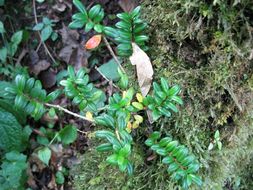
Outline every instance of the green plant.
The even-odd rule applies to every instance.
[[[12,151],[18,151],[20,152],[25,150],[28,143],[28,140],[31,132],[29,127],[28,126],[23,129],[22,127],[16,119],[14,115],[2,108],[1,103],[0,108],[0,150],[5,152]]]
[[[15,79],[15,81],[11,87],[7,87],[5,90],[8,101],[13,102],[15,107],[18,109],[23,109],[26,114],[31,116],[37,120],[45,113],[45,110],[44,103],[49,102],[57,98],[57,97],[60,93],[60,90],[53,91],[53,92],[47,95],[46,90],[42,89],[42,85],[40,81],[33,78],[31,78],[27,79],[26,76],[22,75],[17,75]]]
[[[197,175],[196,174],[199,168],[199,164],[194,156],[190,154],[188,149],[183,145],[181,145],[170,137],[165,137],[160,140],[161,136],[160,132],[155,131],[151,134],[150,138],[148,138],[144,143],[148,146],[159,155],[163,156],[162,162],[165,164],[169,165],[168,169],[167,170],[170,175],[171,173],[171,178],[175,180],[180,181],[181,184],[184,189],[188,189],[191,184],[194,183],[198,185],[199,186],[203,185],[202,184],[201,178]]]
[[[101,127],[107,127],[95,132],[97,138],[101,138],[106,141],[97,147],[98,151],[111,153],[106,160],[109,164],[118,166],[121,171],[127,171],[131,175],[134,169],[134,162],[132,152],[132,147],[134,143],[134,135],[133,131],[143,122],[146,111],[150,111],[156,122],[161,116],[170,117],[171,111],[178,112],[176,105],[183,103],[179,96],[180,88],[176,85],[170,88],[167,80],[161,77],[161,84],[153,82],[153,94],[143,98],[134,88],[129,88],[127,74],[120,68],[118,68],[119,82],[119,86],[126,91],[122,91],[118,86],[119,91],[113,94],[108,99],[108,104],[104,105],[106,101],[105,95],[102,90],[95,88],[93,84],[89,82],[89,78],[84,69],[75,71],[73,67],[68,66],[68,75],[59,83],[64,89],[54,91],[48,94],[42,87],[41,82],[23,75],[17,75],[13,84],[5,88],[5,92],[4,97],[16,107],[14,108],[24,110],[24,113],[32,117],[36,120],[40,119],[47,111],[49,115],[54,116],[56,108],[60,110]],[[132,53],[132,43],[136,43],[145,49],[144,43],[148,38],[142,33],[146,27],[139,18],[140,14],[140,7],[135,8],[132,12],[119,14],[118,16],[121,20],[116,25],[116,29],[107,27],[103,27],[100,23],[104,17],[104,13],[100,5],[96,5],[87,12],[84,6],[77,0],[72,1],[80,12],[72,16],[73,21],[70,25],[71,28],[81,28],[85,25],[86,32],[90,31],[93,27],[96,32],[100,33],[104,31],[104,34],[113,38],[118,45],[118,55],[129,57]],[[201,181],[195,174],[200,166],[194,160],[188,160],[189,155],[187,150],[184,146],[180,146],[176,144],[171,147],[170,143],[175,142],[171,140],[156,151],[158,154],[162,154],[161,150],[165,145],[169,147],[162,153],[175,156],[177,160],[169,166],[169,171],[176,176],[175,179],[182,179],[182,185],[185,189],[193,182],[201,186]],[[67,144],[73,143],[77,136],[77,130],[74,126],[68,125],[56,132],[41,127],[39,131],[43,133],[42,137],[37,137],[37,141],[40,145],[36,151],[39,158],[44,164],[49,165],[52,153],[50,146],[55,140]],[[62,93],[68,98],[79,108],[79,113],[75,113],[59,105],[49,104],[53,101]],[[35,30],[41,30],[41,34],[45,28],[50,26],[48,19],[46,22],[35,26]],[[188,167],[184,174],[181,170],[183,166]],[[116,31],[114,36],[110,34],[109,30]],[[42,40],[48,39],[50,35],[46,32],[46,36]],[[153,149],[158,146],[155,141],[151,141],[154,143]],[[184,166],[186,160],[188,165]],[[59,183],[63,183],[61,179]]]
[[[82,28],[85,24],[85,32],[89,32],[90,30],[94,28],[95,31],[99,33],[102,33],[103,29],[103,26],[99,23],[103,20],[104,16],[104,11],[101,7],[100,5],[96,5],[89,9],[89,11],[87,11],[83,4],[78,0],[73,0],[73,3],[80,12],[73,15],[72,18],[73,21],[69,24],[69,27],[73,29]]]
[[[16,151],[12,151],[5,154],[2,160],[1,168],[0,173],[0,189],[3,190],[11,190],[9,189],[16,190],[21,190],[25,189],[24,186],[27,177],[26,174],[27,163],[26,162],[26,156]]]
[[[103,94],[102,90],[97,90],[93,85],[92,83],[89,83],[89,78],[84,69],[80,69],[76,74],[73,67],[69,66],[68,69],[68,76],[69,76],[66,80],[62,80],[60,83],[64,88],[64,92],[67,97],[72,99],[74,104],[78,105],[80,110],[84,111],[83,110],[95,112],[98,108],[98,104],[97,104],[100,100]]]
[[[35,31],[40,31],[41,36],[41,40],[44,41],[48,40],[50,38],[54,41],[58,38],[58,34],[53,30],[53,26],[55,26],[54,21],[49,19],[50,18],[44,17],[43,16],[42,22],[39,23],[34,26],[33,29]]]
[[[0,65],[1,63],[0,73],[6,75],[6,76],[10,76],[12,75],[14,70],[13,59],[17,51],[18,47],[21,42],[23,38],[23,31],[18,31],[14,33],[11,37],[9,41],[8,40],[6,37],[5,33],[6,33],[4,26],[4,25],[0,20],[0,33],[3,40],[3,44],[4,46],[0,48]],[[11,64],[8,64],[9,63]]]
[[[144,99],[143,104],[149,108],[152,112],[153,119],[156,120],[160,118],[162,116],[170,117],[171,115],[171,111],[176,112],[177,114],[178,110],[175,104],[176,103],[182,105],[183,103],[182,99],[178,95],[180,92],[180,86],[176,85],[170,88],[166,79],[162,78],[161,79],[161,85],[156,82],[153,83],[153,87],[154,91],[152,96],[149,95]]]
[[[208,150],[212,150],[215,144],[217,146],[220,151],[222,148],[222,142],[220,140],[220,134],[218,129],[215,133],[213,142],[210,143],[208,147]]]
[[[73,29],[82,28],[85,24],[85,32],[89,32],[93,27],[95,31],[111,38],[118,44],[117,49],[117,55],[124,57],[128,57],[132,55],[132,42],[137,44],[144,50],[148,50],[147,46],[145,46],[145,42],[149,39],[147,36],[143,34],[147,26],[147,24],[140,19],[140,11],[141,7],[139,6],[129,13],[128,12],[117,14],[117,17],[121,20],[115,24],[116,28],[111,27],[107,26],[103,26],[100,22],[102,22],[104,17],[104,11],[100,5],[96,5],[91,8],[88,12],[83,4],[78,0],[74,0],[73,2],[76,7],[80,12],[73,15],[72,18],[73,21],[68,26]]]
[[[146,45],[145,47],[145,43],[148,39],[148,36],[144,35],[143,33],[147,27],[147,25],[144,21],[140,19],[140,11],[141,7],[139,6],[129,13],[127,12],[117,14],[117,17],[121,20],[115,24],[116,28],[117,29],[115,29],[111,27],[105,27],[104,29],[104,33],[115,40],[115,41],[118,45],[117,48],[117,52],[119,56],[127,57],[131,56],[133,52],[132,49],[132,43],[135,43],[139,45],[142,49],[146,51],[148,49]]]

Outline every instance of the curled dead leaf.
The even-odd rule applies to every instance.
[[[87,41],[85,45],[85,48],[89,50],[93,49],[99,46],[100,42],[101,42],[102,36],[100,35],[95,35]]]
[[[130,56],[130,61],[132,65],[136,65],[138,81],[142,95],[145,97],[148,93],[150,89],[152,81],[153,75],[153,68],[149,57],[148,56],[137,44],[133,43],[132,42],[133,52],[133,53],[131,57]]]

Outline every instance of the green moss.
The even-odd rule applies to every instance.
[[[134,154],[137,158],[135,165],[135,174],[131,178],[109,167],[103,161],[105,157],[91,150],[82,156],[82,164],[75,171],[75,185],[77,190],[88,189],[129,189],[138,190],[143,189],[147,190],[152,189],[158,190],[165,189],[171,190],[176,188],[176,184],[170,180],[165,167],[161,164],[159,157],[150,162],[145,161],[149,155],[144,145],[145,137],[149,129],[160,130],[165,134],[171,135],[185,145],[198,157],[201,164],[200,174],[204,183],[202,189],[227,189],[231,188],[246,189],[251,189],[252,167],[248,167],[253,160],[253,110],[253,79],[252,61],[248,59],[248,54],[240,53],[245,47],[249,47],[247,42],[248,38],[244,36],[241,42],[234,46],[231,40],[225,39],[224,30],[220,36],[215,26],[210,23],[202,23],[200,28],[196,30],[196,23],[189,21],[191,14],[180,13],[175,19],[171,15],[181,8],[177,6],[170,6],[174,1],[160,0],[156,1],[144,0],[143,5],[143,16],[149,24],[150,48],[149,53],[155,70],[154,81],[163,76],[168,78],[171,84],[180,84],[184,103],[179,114],[175,114],[172,118],[158,121],[159,123],[138,128],[134,138],[135,144],[139,145]],[[208,151],[207,147],[213,139],[216,129],[220,130],[223,146],[221,151],[216,150]],[[126,66],[126,70],[134,76],[134,70]],[[175,25],[172,21],[178,21],[179,25]],[[242,39],[238,36],[232,40]],[[234,28],[239,27],[233,24]]]

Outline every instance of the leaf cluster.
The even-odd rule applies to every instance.
[[[30,133],[29,127],[27,127],[23,129],[14,116],[9,112],[1,108],[1,105],[0,108],[0,150],[6,152],[14,150],[17,151],[24,151],[26,148],[28,141],[28,140]]]
[[[136,7],[133,11],[117,14],[117,16],[120,21],[116,23],[115,28],[107,26],[103,26],[101,23],[104,17],[104,12],[103,8],[99,5],[94,6],[87,11],[85,7],[79,0],[73,0],[74,4],[79,11],[79,12],[73,15],[72,18],[73,21],[68,26],[73,29],[83,28],[85,25],[85,32],[89,32],[92,29],[99,33],[102,33],[107,36],[111,38],[118,44],[117,51],[118,55],[124,57],[128,57],[132,55],[132,43],[136,43],[144,50],[148,49],[145,43],[149,38],[144,34],[147,24],[140,19],[140,12],[141,6]]]
[[[12,189],[13,190],[20,190],[24,189],[24,185],[26,181],[26,171],[27,165],[26,160],[26,156],[16,151],[12,151],[5,154],[2,161],[0,173],[0,190],[8,190]]]
[[[23,38],[23,30],[15,32],[11,37],[9,41],[6,39],[5,35],[5,31],[3,23],[0,20],[0,33],[2,36],[4,44],[4,48],[3,46],[0,50],[0,59],[1,63],[6,63],[7,59],[7,56],[13,57],[16,53],[18,48],[18,46],[21,42]]]
[[[69,24],[69,28],[74,29],[83,28],[85,25],[85,32],[89,32],[92,29],[99,33],[102,33],[103,29],[103,26],[99,23],[103,20],[104,16],[104,11],[101,6],[102,5],[96,5],[92,7],[88,10],[85,7],[79,0],[73,0],[73,3],[75,6],[79,11],[79,13],[77,13],[72,16],[72,20],[74,20]]]
[[[15,108],[22,110],[28,115],[30,115],[36,120],[40,119],[45,112],[45,110],[44,103],[52,101],[57,98],[60,93],[60,91],[59,90],[51,92],[52,93],[47,94],[47,93],[42,87],[42,85],[40,81],[33,78],[27,78],[26,76],[22,75],[17,75],[12,86],[8,87],[5,88],[5,94],[6,98],[14,104]]]
[[[55,26],[54,21],[49,19],[50,18],[44,17],[43,16],[42,22],[39,23],[34,26],[33,29],[35,31],[40,31],[41,33],[41,40],[44,41],[48,40],[50,38],[54,41],[58,38],[58,34],[53,30],[53,26]]]
[[[147,97],[143,100],[143,104],[149,108],[152,112],[153,119],[156,120],[160,118],[162,116],[171,117],[171,113],[172,111],[177,113],[178,111],[178,107],[177,109],[176,104],[182,105],[184,103],[178,94],[180,93],[180,88],[177,84],[171,87],[169,86],[167,80],[163,78],[161,78],[161,82],[159,85],[157,82],[153,82],[153,95],[147,95]]]
[[[147,36],[143,34],[147,26],[147,25],[144,21],[140,19],[140,11],[141,7],[139,6],[132,11],[128,13],[128,12],[117,14],[117,17],[121,20],[115,24],[116,28],[117,29],[110,27],[105,27],[104,29],[104,33],[115,40],[115,41],[118,45],[117,47],[117,51],[118,55],[124,57],[128,57],[132,55],[132,42],[137,44],[145,51],[148,49],[146,45],[145,47],[145,43],[148,39],[148,37]]]
[[[133,140],[131,134],[127,130],[127,125],[131,118],[131,114],[139,110],[130,105],[133,98],[134,90],[131,88],[124,93],[123,98],[120,94],[116,93],[111,97],[109,99],[109,103],[107,108],[107,112],[95,118],[96,125],[104,126],[110,128],[107,130],[97,131],[95,136],[105,139],[109,142],[100,145],[97,148],[98,151],[111,151],[114,153],[107,158],[107,163],[114,165],[118,165],[119,169],[123,171],[127,170],[130,175],[133,171],[133,167],[128,157],[130,156],[131,152],[131,145]]]
[[[148,138],[144,143],[148,146],[159,155],[163,157],[162,162],[168,166],[167,172],[171,175],[171,178],[177,181],[180,181],[180,183],[184,189],[188,189],[192,183],[196,184],[201,187],[202,183],[201,179],[196,173],[199,169],[199,164],[194,155],[190,154],[188,148],[183,145],[180,145],[178,141],[174,140],[170,137],[165,137],[161,139],[161,133],[156,131],[151,134],[150,138]]]
[[[78,105],[80,110],[82,111],[84,110],[89,111],[96,112],[98,107],[97,104],[100,100],[103,94],[104,93],[100,90],[96,89],[92,83],[89,83],[89,77],[84,69],[80,69],[76,74],[72,66],[68,66],[68,78],[65,80],[63,80],[59,83],[64,87],[64,92],[67,97],[72,99],[73,103],[76,105]]]

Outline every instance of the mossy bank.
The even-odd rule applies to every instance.
[[[148,161],[150,155],[146,147],[142,146],[149,130],[161,130],[164,134],[171,135],[185,145],[198,157],[201,164],[200,174],[203,180],[203,189],[249,189],[253,186],[251,181],[253,170],[250,164],[253,158],[253,95],[252,91],[253,87],[252,41],[251,37],[252,33],[248,28],[252,28],[253,6],[251,2],[238,3],[234,2],[226,3],[220,1],[216,4],[195,0],[190,3],[160,0],[156,1],[145,0],[142,4],[143,18],[150,24],[148,33],[150,38],[149,44],[150,48],[149,54],[153,63],[156,80],[162,76],[168,78],[171,84],[179,84],[183,89],[181,94],[184,100],[184,106],[180,108],[180,113],[169,120],[164,120],[155,125],[144,125],[137,130],[135,136],[137,147],[134,152],[135,173],[131,178],[110,167],[106,167],[103,155],[96,154],[93,148],[81,156],[82,163],[73,170],[75,189],[81,190],[92,189],[116,189],[148,189],[165,190],[176,189],[177,185],[168,177],[165,166],[161,164],[159,157]],[[208,152],[209,143],[213,141],[215,130],[220,130],[223,147],[220,151],[216,147]],[[231,7],[230,11],[232,15],[228,15],[223,6]],[[241,12],[240,16],[232,14],[237,11]],[[220,20],[220,27],[216,24]]]

